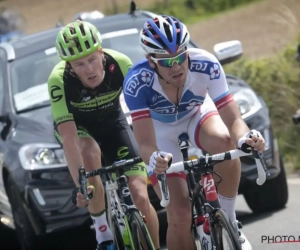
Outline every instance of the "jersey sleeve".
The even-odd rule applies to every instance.
[[[63,78],[65,67],[65,62],[61,62],[55,66],[49,77],[48,82],[48,91],[50,99],[52,115],[56,124],[57,125],[62,124],[61,123],[74,120],[73,115],[69,110],[66,101],[64,85]]]
[[[151,118],[148,102],[147,104],[147,96],[146,92],[149,86],[153,83],[154,79],[154,75],[151,71],[144,68],[140,70],[137,66],[133,66],[133,67],[128,73],[123,83],[123,92],[125,101],[127,106],[130,111],[132,119],[132,122],[146,118]]]
[[[203,50],[199,50],[198,55],[194,56],[190,66],[191,71],[197,71],[205,77],[200,79],[207,82],[208,94],[214,102],[218,110],[222,108],[230,103],[234,100],[229,90],[227,82],[225,73],[221,65],[216,57],[212,54],[208,52]]]

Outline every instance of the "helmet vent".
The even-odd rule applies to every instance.
[[[83,25],[82,21],[79,26],[82,36],[86,36],[85,30],[83,26]]]
[[[88,41],[85,41],[85,47],[88,49],[90,49],[90,45]]]
[[[60,42],[59,44],[60,48],[60,52],[61,52],[63,56],[67,56],[65,51],[62,46]]]
[[[63,37],[65,42],[68,43],[69,43],[69,40],[66,33],[63,33]]]
[[[165,23],[162,25],[164,25],[164,29],[167,37],[170,43],[171,41],[172,43],[172,35],[170,29],[170,25],[169,25]]]
[[[72,56],[76,55],[75,54],[75,53],[72,47],[69,47],[69,51]]]

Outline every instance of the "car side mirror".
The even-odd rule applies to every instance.
[[[229,41],[215,44],[214,49],[214,51],[215,55],[221,64],[222,65],[224,65],[232,62],[237,60],[242,56],[243,52],[242,45],[240,41],[236,40],[231,40],[233,41]]]

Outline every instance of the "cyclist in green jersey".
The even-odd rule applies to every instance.
[[[119,102],[119,97],[122,91],[122,84],[125,76],[133,64],[127,56],[116,51],[102,48],[101,44],[102,40],[99,32],[95,26],[88,22],[78,20],[63,27],[58,33],[56,41],[56,48],[62,60],[54,68],[49,77],[48,84],[49,95],[51,100],[51,107],[54,120],[54,132],[58,141],[63,147],[69,170],[77,188],[74,194],[73,201],[79,207],[87,206],[95,227],[97,243],[97,249],[113,249],[113,237],[106,220],[104,195],[103,185],[99,176],[91,178],[89,192],[93,186],[93,198],[87,202],[78,189],[78,168],[83,165],[87,171],[99,168],[103,158],[105,166],[121,159],[129,159],[138,155],[138,148],[131,129],[124,115]],[[147,225],[155,246],[159,249],[158,224],[157,215],[148,198],[145,165],[139,164],[125,173],[129,178],[129,186],[135,203],[137,207],[147,219]]]

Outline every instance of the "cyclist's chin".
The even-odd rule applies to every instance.
[[[184,85],[186,80],[186,74],[182,74],[174,76],[170,78],[169,77],[168,83],[175,85],[179,87]]]
[[[92,89],[97,88],[99,85],[100,87],[101,82],[102,82],[100,78],[98,77],[97,77],[93,79],[86,79],[84,83],[85,83],[86,86]]]

